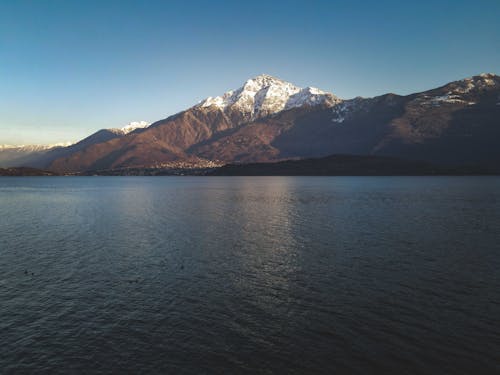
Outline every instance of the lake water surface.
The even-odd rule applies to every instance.
[[[0,179],[0,373],[170,373],[174,374],[223,373],[332,373],[459,374],[500,373],[500,177],[29,177]]]

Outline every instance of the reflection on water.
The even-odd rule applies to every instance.
[[[273,373],[438,373],[462,374],[499,372],[497,357],[500,347],[499,265],[500,179],[495,177],[452,177],[190,178],[65,177],[61,178],[0,178],[0,364],[5,372],[42,372]]]

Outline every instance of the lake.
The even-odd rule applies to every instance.
[[[9,177],[0,178],[0,368],[2,373],[136,373],[209,374],[262,373],[266,374],[323,373],[469,374],[500,373],[500,177]]]

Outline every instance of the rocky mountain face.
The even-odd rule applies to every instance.
[[[49,164],[32,166],[45,167],[61,172],[146,167],[165,167],[178,163],[195,166],[230,163],[269,162],[290,159],[320,157],[335,154],[381,155],[449,165],[462,164],[500,165],[500,77],[493,74],[482,74],[424,92],[405,96],[388,94],[372,98],[359,98],[344,100],[315,88],[299,88],[292,84],[267,75],[262,75],[246,81],[242,87],[217,97],[210,97],[183,112],[131,132],[102,131],[64,150],[60,155],[52,154]]]

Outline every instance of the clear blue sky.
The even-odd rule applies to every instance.
[[[271,74],[301,86],[315,86],[332,92],[341,97],[372,96],[389,92],[404,94],[423,90],[482,72],[500,73],[500,0],[368,1],[215,1],[106,1],[36,0],[30,1],[0,0],[0,144],[48,143],[79,139],[100,128],[117,127],[139,120],[155,121],[193,105],[206,96],[213,96],[238,87],[248,78],[263,73]]]

